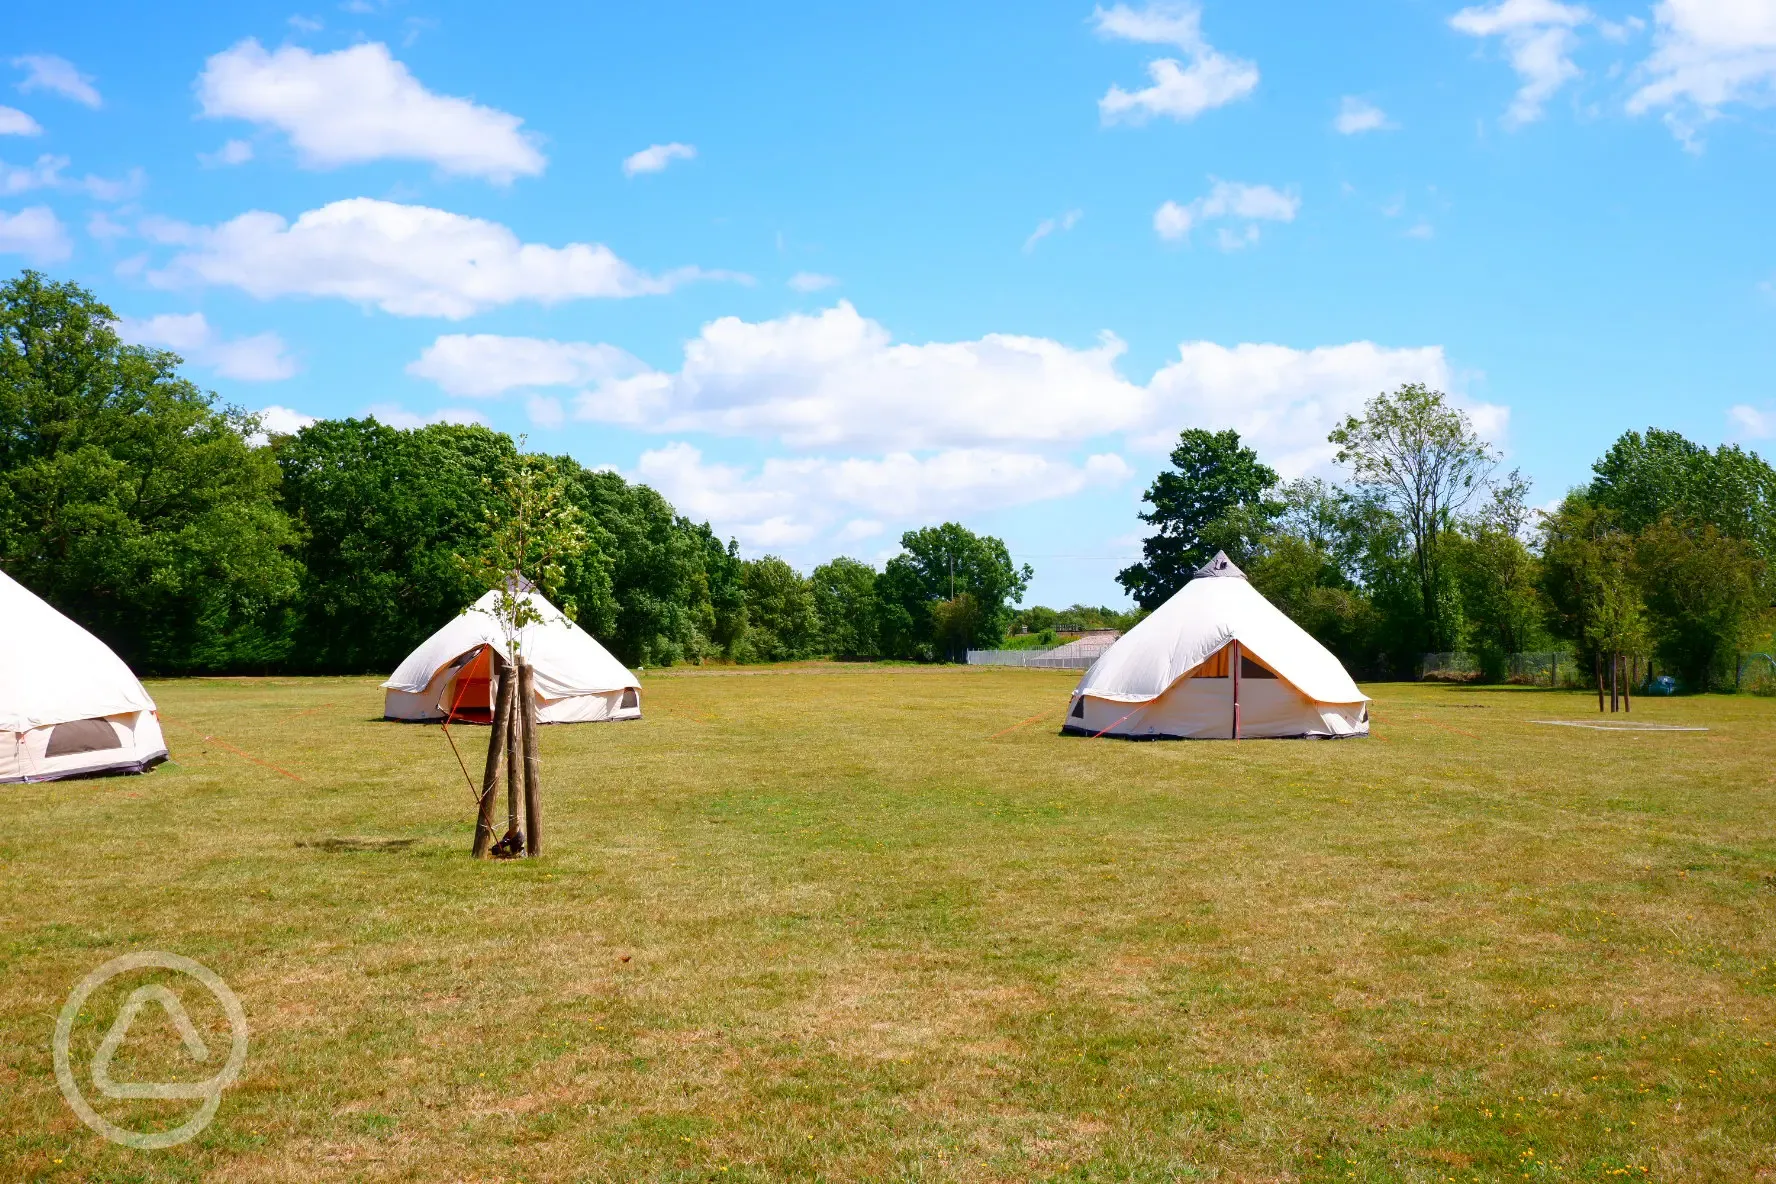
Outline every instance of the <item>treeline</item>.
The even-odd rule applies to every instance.
[[[1155,606],[1219,548],[1237,560],[1260,590],[1362,676],[1413,677],[1425,652],[1470,651],[1491,679],[1504,677],[1508,655],[1528,651],[1569,651],[1589,674],[1617,655],[1670,672],[1694,690],[1732,684],[1735,651],[1768,644],[1776,541],[1776,469],[1736,445],[1709,450],[1670,431],[1627,432],[1594,464],[1593,478],[1545,514],[1526,505],[1527,485],[1516,472],[1500,473],[1496,452],[1440,393],[1412,385],[1376,399],[1331,435],[1351,479],[1343,485],[1310,478],[1284,483],[1232,432],[1185,431],[1165,473],[1148,490],[1145,520],[1155,526],[1143,560],[1118,577],[1142,605]]]
[[[112,312],[83,289],[27,272],[0,288],[0,567],[96,633],[140,671],[384,672],[485,589],[484,553],[514,472],[529,465],[511,438],[481,427],[444,425],[401,431],[371,420],[322,421],[289,436],[259,437],[257,422],[180,377],[175,354],[120,343]],[[577,517],[576,545],[553,572],[549,591],[626,664],[655,665],[714,657],[750,662],[824,655],[934,659],[1001,640],[1031,573],[1013,564],[1003,544],[951,524],[908,533],[884,570],[841,557],[803,577],[780,558],[743,559],[704,524],[690,522],[652,489],[556,456],[543,467]]]
[[[484,428],[442,425],[400,431],[371,420],[324,421],[267,441],[255,421],[180,377],[175,354],[120,343],[111,311],[83,290],[27,271],[0,288],[0,567],[98,634],[140,671],[384,672],[487,587],[494,535],[509,522],[513,481],[546,480],[574,543],[547,562],[546,590],[632,667],[716,658],[745,662],[815,657],[957,659],[969,648],[1048,643],[1062,627],[1129,628],[1141,614],[1084,606],[1018,609],[1032,571],[1013,562],[1003,543],[951,523],[908,532],[883,569],[839,557],[804,576],[778,557],[748,559],[648,488],[561,457],[526,456],[511,438]],[[1607,654],[1651,660],[1695,689],[1730,682],[1734,651],[1767,644],[1776,568],[1776,472],[1757,455],[1729,445],[1710,451],[1670,431],[1627,432],[1593,465],[1593,479],[1545,514],[1526,505],[1527,487],[1441,393],[1410,385],[1375,399],[1331,433],[1347,482],[1284,481],[1232,432],[1186,431],[1147,494],[1145,557],[1117,577],[1145,612],[1160,605],[1219,549],[1239,561],[1257,587],[1363,677],[1413,677],[1425,652],[1471,651],[1496,678],[1513,652],[1565,650],[1589,668]]]

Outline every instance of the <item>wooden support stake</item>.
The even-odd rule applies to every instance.
[[[1230,643],[1230,658],[1232,685],[1232,725],[1231,738],[1236,741],[1240,738],[1241,731],[1240,706],[1240,670],[1242,659],[1240,642],[1235,640]]]
[[[1628,668],[1623,685],[1623,711],[1631,714],[1631,689],[1638,663],[1637,659],[1630,659]]]
[[[541,854],[540,799],[541,788],[540,761],[537,732],[537,711],[534,687],[534,668],[527,662],[519,667],[519,681],[522,703],[525,794],[524,798],[526,854],[533,857]]]
[[[506,746],[507,814],[508,818],[507,836],[517,833],[520,825],[520,806],[524,773],[522,744],[523,686],[520,666],[513,665],[509,675],[513,683],[507,728],[505,736]]]
[[[1605,709],[1605,695],[1601,661],[1601,652],[1596,652],[1594,656],[1594,666],[1598,696],[1599,712],[1603,713]]]
[[[1620,664],[1620,653],[1612,653],[1609,674],[1610,700],[1610,710],[1612,714],[1619,710],[1618,682],[1618,672]]]
[[[514,677],[496,668],[492,673],[495,690],[492,707],[490,735],[482,784],[478,801],[478,812],[471,854],[478,859],[488,858],[493,836],[495,795],[504,763]]]

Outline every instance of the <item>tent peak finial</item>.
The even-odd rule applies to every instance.
[[[1247,579],[1243,571],[1228,558],[1224,551],[1217,551],[1212,559],[1193,573],[1192,579],[1209,578],[1229,578],[1243,580]]]

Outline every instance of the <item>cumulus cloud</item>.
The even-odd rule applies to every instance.
[[[364,198],[340,200],[300,215],[293,224],[277,214],[254,210],[214,227],[195,227],[163,219],[144,219],[141,229],[153,239],[184,247],[164,268],[148,273],[150,282],[163,288],[202,284],[236,287],[264,300],[287,295],[338,297],[398,315],[459,318],[522,300],[550,304],[573,299],[661,294],[695,278],[745,279],[731,274],[684,267],[658,276],[640,272],[601,244],[573,243],[561,248],[523,242],[504,225],[428,207]]]
[[[1390,129],[1394,126],[1381,108],[1359,97],[1353,96],[1344,96],[1334,122],[1335,129],[1342,135],[1353,135],[1373,131]]]
[[[426,160],[448,174],[481,177],[499,184],[542,172],[547,162],[517,116],[464,99],[429,92],[382,43],[366,43],[319,55],[294,45],[269,52],[252,38],[210,57],[196,85],[204,116],[238,118],[285,132],[305,167],[324,168],[383,159]]]
[[[792,290],[805,294],[824,290],[838,285],[839,281],[835,276],[803,271],[795,273],[787,282]]]
[[[1256,64],[1215,51],[1201,35],[1201,9],[1194,3],[1155,3],[1136,10],[1124,4],[1094,10],[1095,31],[1108,38],[1174,46],[1185,53],[1187,62],[1172,58],[1157,59],[1147,64],[1151,86],[1132,92],[1113,84],[1099,102],[1100,117],[1106,124],[1120,122],[1140,123],[1157,114],[1185,122],[1206,111],[1249,96],[1260,81]]]
[[[12,59],[12,65],[25,71],[26,77],[16,84],[19,91],[27,93],[40,90],[56,94],[95,109],[102,105],[101,97],[89,77],[80,73],[73,63],[56,55],[24,55]]]
[[[628,352],[611,345],[482,334],[441,335],[405,368],[409,374],[432,381],[448,393],[461,396],[490,396],[521,388],[579,386],[634,374],[645,367]]]
[[[146,175],[140,168],[133,169],[126,177],[114,180],[89,174],[81,178],[63,177],[63,171],[71,165],[68,156],[42,155],[30,166],[16,166],[0,163],[0,195],[12,195],[40,188],[53,188],[61,191],[83,193],[102,201],[122,201],[134,196],[146,186]]]
[[[53,187],[61,183],[60,173],[69,163],[68,157],[41,155],[31,166],[17,166],[0,163],[0,195],[14,195],[39,188]]]
[[[524,388],[533,422],[553,426],[561,413],[679,438],[645,455],[635,476],[656,486],[689,514],[709,519],[753,548],[788,548],[818,538],[848,542],[931,517],[989,510],[1120,483],[1131,473],[1124,451],[1161,455],[1182,427],[1235,428],[1285,477],[1330,469],[1329,430],[1375,395],[1413,381],[1448,389],[1453,375],[1440,347],[1391,348],[1363,341],[1308,350],[1273,344],[1188,342],[1146,382],[1131,381],[1119,371],[1124,345],[1110,333],[1084,348],[1036,337],[996,334],[965,341],[896,343],[884,327],[843,301],[824,311],[751,323],[732,316],[709,322],[686,346],[677,369],[648,369],[612,345],[458,335],[440,338],[408,370],[456,393],[485,394]],[[744,466],[712,461],[682,437],[695,433],[778,444],[797,454]],[[1496,441],[1506,425],[1505,408],[1462,401],[1482,431]]]
[[[1117,375],[1114,364],[1125,346],[1108,334],[1093,348],[1078,350],[1041,338],[994,334],[972,341],[918,345],[893,343],[886,329],[844,301],[829,310],[752,323],[728,316],[709,323],[686,345],[683,366],[676,372],[649,371],[600,383],[576,397],[577,413],[584,418],[676,432],[700,431],[770,437],[800,448],[864,444],[885,450],[964,446],[986,441],[1057,439],[1115,429],[1138,417],[1141,395]]]
[[[264,446],[272,435],[291,435],[317,422],[317,418],[280,405],[272,405],[255,412],[259,419],[260,430],[247,438],[254,447]]]
[[[1137,439],[1137,445],[1166,448],[1183,425],[1236,430],[1277,470],[1288,478],[1328,466],[1335,450],[1325,439],[1333,427],[1375,395],[1413,381],[1448,390],[1451,373],[1441,347],[1390,349],[1367,341],[1303,350],[1272,344],[1242,344],[1230,347],[1208,341],[1182,344],[1177,359],[1160,369],[1147,385],[1153,407],[1148,420],[1156,429]],[[1483,404],[1466,404],[1476,423],[1497,434],[1505,425],[1503,409]]]
[[[872,536],[883,528],[879,516],[908,521],[979,512],[1068,496],[1091,486],[1115,485],[1127,479],[1132,470],[1114,453],[1096,454],[1077,464],[1032,453],[982,449],[947,450],[924,458],[903,452],[876,458],[772,458],[756,470],[705,461],[700,450],[686,443],[675,442],[642,454],[633,476],[655,488],[690,517],[707,519],[751,548],[767,549],[798,545],[834,527],[845,542]]]
[[[40,124],[27,113],[11,107],[0,105],[0,135],[12,135],[33,136],[40,135],[43,130]]]
[[[640,174],[656,173],[665,170],[672,161],[694,159],[697,153],[695,147],[688,144],[674,142],[666,144],[656,144],[630,155],[622,162],[622,170],[626,176],[633,177]]]
[[[1331,455],[1324,436],[1376,393],[1416,381],[1448,389],[1452,375],[1440,347],[1390,348],[1365,341],[1305,350],[1279,345],[1190,342],[1146,384],[1131,382],[1117,368],[1125,346],[1110,333],[1086,349],[1046,339],[997,334],[963,342],[895,343],[885,328],[842,301],[831,309],[755,323],[729,317],[710,322],[685,348],[681,367],[600,378],[587,375],[625,353],[608,346],[500,338],[484,355],[464,346],[448,371],[430,349],[412,371],[464,392],[509,389],[486,362],[504,352],[541,360],[514,365],[528,377],[524,387],[562,389],[578,417],[668,434],[705,433],[770,440],[795,448],[890,453],[1056,450],[1096,438],[1120,436],[1132,446],[1157,449],[1185,426],[1237,427],[1275,465],[1293,475],[1324,464]],[[1501,419],[1475,405],[1476,422],[1503,425]]]
[[[52,262],[67,258],[72,252],[72,244],[65,227],[48,206],[26,207],[14,215],[0,210],[0,253],[20,254],[36,262]]]
[[[239,139],[229,139],[214,153],[198,153],[200,163],[210,167],[222,167],[238,165],[253,160],[254,150],[250,141]]]
[[[1211,178],[1212,186],[1210,193],[1183,206],[1173,201],[1164,202],[1155,213],[1153,222],[1156,233],[1169,242],[1186,240],[1192,229],[1204,222],[1226,220],[1240,224],[1235,228],[1220,227],[1217,240],[1223,249],[1232,250],[1256,243],[1260,236],[1258,222],[1267,221],[1292,222],[1299,210],[1301,200],[1296,193],[1281,191],[1267,185],[1253,185]]]
[[[1655,51],[1641,69],[1646,82],[1628,99],[1628,111],[1636,115],[1663,108],[1668,126],[1692,147],[1696,125],[1715,117],[1721,107],[1734,102],[1761,104],[1776,102],[1776,3],[1771,0],[1662,0],[1655,8]]]
[[[1058,217],[1045,219],[1040,222],[1024,243],[1023,250],[1027,253],[1031,252],[1041,240],[1054,234],[1067,232],[1074,228],[1083,216],[1082,210],[1074,209],[1066,212]]]
[[[143,319],[121,317],[116,329],[125,342],[174,350],[189,362],[212,369],[222,377],[246,381],[277,381],[295,375],[296,366],[280,336],[272,331],[241,338],[226,339],[210,324],[202,313],[185,314],[162,314]]]
[[[1742,439],[1767,439],[1776,434],[1776,415],[1747,404],[1738,404],[1729,409],[1727,416],[1736,436]]]
[[[1480,38],[1501,38],[1521,85],[1504,119],[1508,126],[1519,126],[1540,119],[1546,101],[1568,82],[1582,74],[1570,56],[1577,40],[1576,29],[1595,20],[1589,9],[1552,0],[1500,0],[1494,5],[1463,8],[1450,19],[1451,26],[1461,33]]]

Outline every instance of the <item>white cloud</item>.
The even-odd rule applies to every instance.
[[[146,176],[141,168],[134,169],[123,179],[113,180],[89,174],[79,179],[65,177],[61,174],[70,164],[69,157],[46,154],[39,156],[32,166],[13,166],[0,163],[0,194],[11,195],[39,188],[54,188],[62,191],[84,193],[102,201],[121,201],[136,195],[146,186]]]
[[[387,426],[402,430],[411,429],[439,423],[486,426],[488,422],[485,416],[476,410],[461,408],[449,408],[422,415],[407,410],[395,404],[376,404],[367,408],[364,414]]]
[[[1114,84],[1099,102],[1100,116],[1105,123],[1125,122],[1139,123],[1156,114],[1183,121],[1250,95],[1260,80],[1255,63],[1221,54],[1206,42],[1200,31],[1201,8],[1191,3],[1155,3],[1137,11],[1124,4],[1094,11],[1097,32],[1104,37],[1175,46],[1188,56],[1188,65],[1167,57],[1147,64],[1152,86],[1131,93]]]
[[[1357,96],[1343,96],[1333,127],[1341,134],[1351,135],[1380,130],[1388,130],[1394,128],[1383,109]]]
[[[1729,420],[1739,438],[1754,439],[1767,439],[1776,434],[1776,416],[1747,404],[1738,404],[1730,408],[1727,414]]]
[[[1048,218],[1040,222],[1024,243],[1023,250],[1027,253],[1032,251],[1038,242],[1047,237],[1058,232],[1067,232],[1074,228],[1083,216],[1083,211],[1074,208],[1056,218]]]
[[[254,150],[251,142],[241,139],[229,139],[214,153],[198,153],[199,162],[210,167],[238,165],[253,160]]]
[[[1216,239],[1223,250],[1232,250],[1257,243],[1260,236],[1258,222],[1263,220],[1293,222],[1302,201],[1296,193],[1277,190],[1269,185],[1253,185],[1210,178],[1213,183],[1209,193],[1184,206],[1168,200],[1156,210],[1153,221],[1156,233],[1168,242],[1185,240],[1194,227],[1205,222],[1224,219],[1241,223],[1237,228],[1222,227]]]
[[[1192,211],[1171,200],[1167,200],[1156,210],[1153,221],[1154,228],[1160,237],[1169,241],[1177,241],[1187,237],[1194,220]]]
[[[1142,395],[1115,373],[1115,362],[1125,347],[1108,334],[1093,349],[1077,350],[1047,339],[995,334],[972,341],[919,345],[893,344],[886,329],[843,301],[829,310],[750,324],[730,316],[708,323],[686,347],[683,367],[675,373],[652,371],[601,383],[576,398],[581,418],[646,426],[654,430],[776,437],[795,447],[823,447],[860,444],[883,450],[966,446],[988,441],[1057,439],[1118,429],[1139,417]]]
[[[268,442],[271,435],[292,435],[317,422],[316,418],[279,405],[270,405],[256,413],[259,417],[261,430],[249,438],[249,442],[255,446],[262,446]]]
[[[1577,41],[1576,30],[1595,19],[1589,9],[1552,0],[1500,0],[1495,5],[1464,8],[1452,17],[1449,24],[1459,32],[1479,38],[1502,37],[1513,68],[1522,82],[1505,117],[1506,125],[1519,126],[1540,119],[1545,102],[1569,81],[1583,73],[1570,58]]]
[[[700,432],[774,440],[795,448],[852,448],[872,452],[1067,449],[1094,438],[1120,436],[1142,449],[1163,446],[1184,426],[1236,427],[1247,435],[1268,461],[1292,476],[1328,462],[1327,432],[1376,393],[1416,381],[1449,390],[1452,375],[1440,347],[1398,349],[1362,342],[1304,350],[1279,345],[1191,342],[1145,385],[1130,382],[1116,368],[1125,347],[1109,333],[1093,348],[1077,349],[1044,338],[992,335],[973,341],[895,345],[884,328],[844,302],[824,312],[750,324],[731,317],[712,322],[686,346],[683,366],[676,372],[650,371],[600,382],[573,400],[579,417],[665,433]],[[1503,426],[1502,414],[1476,408],[1476,421]]]
[[[907,522],[972,513],[1069,496],[1089,487],[1121,483],[1132,473],[1121,457],[1112,453],[1090,456],[1081,465],[1036,454],[979,449],[951,450],[922,458],[903,452],[876,458],[771,458],[756,470],[705,461],[699,449],[678,441],[641,455],[634,477],[655,488],[687,516],[705,519],[750,547],[764,549],[798,545],[836,527],[840,541],[854,541],[882,531],[881,516]]]
[[[1403,233],[1407,237],[1422,240],[1428,240],[1435,236],[1435,229],[1430,223],[1421,221],[1415,224]]]
[[[1157,372],[1148,385],[1153,407],[1149,420],[1157,428],[1137,442],[1148,447],[1168,447],[1180,427],[1233,428],[1286,478],[1327,467],[1335,450],[1325,437],[1347,415],[1360,412],[1367,399],[1408,382],[1420,382],[1447,391],[1452,375],[1440,347],[1389,349],[1367,341],[1305,350],[1270,344],[1245,344],[1229,347],[1210,342],[1191,342],[1180,346],[1178,359]],[[1466,406],[1476,423],[1495,433],[1504,427],[1504,409],[1479,404]]]
[[[697,154],[695,147],[688,144],[674,142],[666,144],[656,144],[630,155],[622,162],[622,170],[626,176],[633,177],[639,174],[657,173],[664,170],[674,160],[693,160]]]
[[[138,167],[132,169],[124,178],[116,180],[104,178],[89,174],[77,182],[70,182],[69,187],[82,191],[98,200],[110,202],[122,202],[139,195],[146,186],[147,179],[144,170]]]
[[[550,396],[534,395],[527,400],[527,413],[532,422],[540,427],[551,430],[560,428],[566,421],[566,413],[561,401]]]
[[[25,55],[12,59],[12,65],[25,71],[27,76],[17,84],[17,89],[26,93],[41,90],[57,94],[95,109],[101,106],[101,96],[93,86],[91,78],[81,74],[70,61],[55,55]]]
[[[325,27],[322,21],[299,14],[295,14],[287,18],[287,23],[299,32],[310,33],[319,32]]]
[[[173,350],[192,363],[212,369],[222,377],[246,381],[275,381],[293,377],[296,366],[280,336],[273,331],[242,338],[226,339],[208,323],[203,313],[185,314],[162,314],[143,319],[121,317],[116,329],[126,342]]]
[[[448,174],[482,177],[499,184],[542,172],[547,162],[516,116],[460,98],[429,92],[382,43],[366,43],[320,55],[292,45],[268,53],[257,40],[247,39],[209,59],[196,85],[204,116],[239,118],[285,131],[306,167],[324,168],[383,159],[426,160]]]
[[[52,262],[67,258],[72,252],[72,244],[64,226],[48,206],[36,206],[23,209],[14,215],[0,210],[0,253],[21,254],[37,262]]]
[[[12,135],[35,136],[41,134],[43,130],[40,124],[27,113],[8,106],[0,105],[0,135]]]
[[[406,367],[406,373],[433,381],[449,394],[464,396],[489,396],[520,388],[579,386],[630,375],[645,369],[639,361],[625,351],[610,345],[481,334],[440,336]]]
[[[57,186],[61,183],[60,172],[70,164],[68,157],[45,155],[40,156],[32,166],[16,166],[0,163],[0,195],[14,195],[34,189]]]
[[[682,268],[657,276],[640,272],[601,244],[573,243],[560,248],[522,242],[504,225],[427,207],[354,197],[301,214],[293,224],[270,212],[250,211],[216,227],[194,227],[164,219],[144,219],[141,229],[157,241],[188,247],[148,279],[161,288],[200,284],[235,286],[263,300],[288,295],[339,297],[399,315],[460,319],[483,310],[525,300],[551,304],[571,299],[661,294],[693,279],[746,279],[729,273]]]
[[[1663,0],[1655,6],[1655,52],[1641,67],[1647,82],[1627,101],[1630,114],[1665,108],[1667,125],[1692,147],[1696,125],[1715,117],[1721,107],[1734,102],[1765,104],[1776,102],[1776,3],[1771,0]]]
[[[88,219],[87,232],[90,237],[102,241],[108,241],[128,236],[131,232],[127,226],[116,221],[104,211],[95,211]]]
[[[787,282],[792,290],[802,293],[811,293],[837,286],[839,282],[838,278],[828,275],[804,271],[795,273]]]

